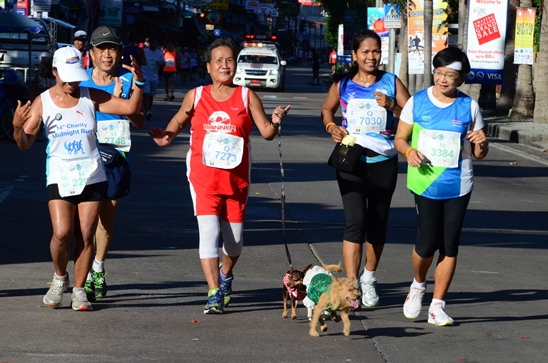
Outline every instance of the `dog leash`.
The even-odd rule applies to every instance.
[[[280,123],[278,130],[278,148],[280,163],[281,185],[281,198],[280,196],[281,204],[281,212],[282,232],[284,244],[285,246],[286,256],[288,260],[290,268],[292,268],[292,262],[286,238],[285,227],[285,197],[284,178],[284,174],[285,174],[283,166],[282,155],[282,151],[281,136],[282,126]]]

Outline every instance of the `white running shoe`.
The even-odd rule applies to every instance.
[[[374,280],[364,281],[360,280],[360,284],[362,293],[362,303],[364,306],[371,307],[377,306],[379,301],[379,297],[376,292],[376,288],[377,280],[373,279]]]
[[[411,319],[416,319],[420,314],[422,307],[422,301],[426,291],[426,286],[422,288],[411,286],[403,307],[403,311],[406,318]]]
[[[445,302],[441,302],[430,306],[428,314],[429,318],[428,319],[428,323],[438,326],[444,326],[453,325],[454,320],[446,314],[444,310],[445,308]]]
[[[66,291],[69,284],[69,277],[67,272],[65,275],[66,276],[58,277],[54,274],[49,290],[43,298],[43,303],[48,306],[53,308],[57,308],[62,306],[64,292]]]

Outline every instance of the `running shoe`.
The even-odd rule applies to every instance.
[[[362,303],[364,306],[371,307],[378,305],[379,297],[376,292],[377,279],[367,281],[361,281],[360,279],[360,283],[362,294]]]
[[[231,274],[224,279],[223,280],[222,273],[222,263],[220,263],[219,266],[219,275],[220,289],[222,293],[224,299],[223,304],[226,308],[229,304],[231,299],[232,294],[232,290],[231,286],[234,279],[233,274]]]
[[[444,310],[445,308],[445,301],[430,306],[428,314],[429,318],[428,319],[428,323],[438,326],[449,326],[454,324],[454,320],[446,314]]]
[[[57,308],[62,306],[63,294],[66,291],[69,284],[69,277],[67,272],[64,277],[58,277],[54,274],[53,278],[51,283],[49,283],[51,286],[46,294],[43,299],[43,303],[48,306],[53,308]]]
[[[204,308],[204,314],[221,314],[224,312],[223,303],[223,296],[219,287],[214,289],[210,289],[208,293],[208,301]]]
[[[71,301],[72,309],[76,311],[89,311],[93,310],[92,306],[88,300],[86,292],[84,288],[74,288],[71,297]]]
[[[84,288],[88,299],[90,301],[96,301],[95,288],[93,281],[91,280],[86,280]]]
[[[175,97],[173,96],[175,95],[171,95],[169,98],[169,101],[173,101]]]
[[[105,271],[99,272],[97,272],[92,269],[91,272],[92,272],[92,276],[95,293],[96,298],[102,298],[106,297],[107,293],[107,286],[106,281],[105,279],[106,275]]]
[[[166,95],[167,96],[163,99],[166,101],[167,101],[171,98],[170,97]]]
[[[411,286],[403,307],[403,311],[406,318],[413,319],[417,318],[420,314],[422,307],[422,301],[426,291],[426,286],[422,288]]]

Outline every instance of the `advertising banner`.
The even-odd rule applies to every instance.
[[[515,46],[514,51],[514,64],[526,64],[533,65],[533,57],[534,51],[533,47],[534,39],[534,28],[536,12],[536,8],[518,8],[516,12]]]
[[[423,2],[419,1],[408,1],[408,27],[409,39],[408,52],[409,74],[424,74],[424,13]],[[447,2],[434,0],[433,5],[432,43],[432,58],[440,51],[446,48],[448,39],[447,14],[446,10],[448,5]]]
[[[344,55],[344,25],[339,23],[338,28],[337,48],[337,55]]]
[[[495,84],[502,84],[502,76],[504,64],[504,57],[508,4],[507,0],[470,0],[469,7],[469,19],[467,33],[467,55],[470,61],[472,69],[466,80],[466,83]]]
[[[384,22],[385,8],[368,8],[367,13],[367,27],[369,30],[373,30],[380,36],[381,40],[382,63],[387,64],[389,56],[389,29],[385,28]]]
[[[122,25],[122,12],[123,4],[122,0],[99,0],[99,4],[100,8],[99,14],[98,25],[114,26],[119,27]]]

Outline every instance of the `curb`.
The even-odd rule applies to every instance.
[[[548,148],[548,124],[536,124],[531,121],[502,122],[490,122],[486,119],[486,132],[487,136],[509,141],[511,142],[538,148],[544,149]]]

